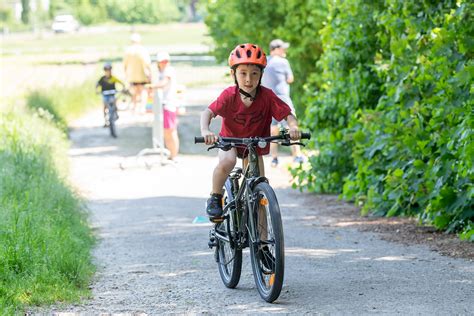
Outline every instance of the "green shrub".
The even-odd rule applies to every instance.
[[[181,19],[181,15],[179,11],[178,6],[174,0],[162,0],[158,1],[152,0],[130,1],[112,0],[107,0],[105,4],[108,16],[115,21],[125,23],[147,23],[151,24],[156,23],[160,23],[173,21],[177,21]]]
[[[106,18],[106,10],[104,5],[100,2],[95,4],[91,4],[83,1],[79,6],[75,8],[75,14],[82,25],[89,25],[98,23],[104,21]]]
[[[65,181],[67,155],[65,135],[44,119],[25,112],[4,112],[0,118],[0,184],[0,310],[17,310],[26,305],[51,303],[66,300],[77,300],[82,296],[89,295],[88,285],[93,271],[90,252],[93,242],[91,231],[87,224],[83,205]]]
[[[64,131],[67,129],[67,123],[76,118],[92,107],[98,106],[99,99],[97,97],[94,93],[95,82],[87,81],[79,86],[61,87],[53,87],[47,91],[43,90],[35,90],[28,93],[26,97],[26,103],[29,108],[37,111],[41,116],[48,115],[44,111],[48,112],[57,126]]]
[[[346,197],[355,198],[364,203],[363,211],[373,211],[382,215],[419,215],[422,220],[431,222],[440,229],[451,231],[463,230],[474,217],[473,159],[474,155],[474,136],[473,100],[470,95],[474,66],[466,46],[472,38],[474,27],[468,22],[472,6],[465,3],[449,1],[433,4],[390,0],[386,2],[387,8],[377,16],[380,29],[379,38],[384,50],[389,50],[392,54],[381,57],[377,69],[382,85],[383,94],[374,110],[366,111],[360,115],[356,121],[352,122],[357,134],[353,157],[357,170],[357,176],[346,183],[344,192]]]
[[[330,4],[328,20],[325,27],[321,31],[324,53],[318,63],[318,71],[321,75],[315,75],[308,80],[307,107],[304,117],[305,126],[313,132],[313,143],[319,154],[310,158],[311,170],[297,169],[293,171],[297,184],[312,191],[321,192],[340,192],[345,178],[354,172],[354,163],[352,158],[353,134],[349,124],[360,111],[367,108],[374,108],[380,95],[379,87],[380,83],[372,66],[376,52],[377,42],[376,33],[377,25],[372,13],[380,9],[380,5],[347,1]],[[317,91],[314,87],[320,87]]]
[[[316,134],[314,145],[320,154],[310,158],[311,168],[293,170],[298,186],[317,192],[343,192],[344,198],[355,200],[365,213],[370,212],[380,215],[416,215],[421,221],[432,223],[440,229],[451,231],[464,231],[461,236],[465,239],[472,239],[472,222],[474,218],[473,159],[474,155],[473,136],[472,75],[474,71],[472,59],[472,44],[473,24],[468,22],[472,14],[473,5],[462,1],[420,2],[409,2],[398,0],[387,0],[370,3],[359,1],[335,1],[331,6],[327,25],[322,31],[324,53],[319,63],[322,75],[319,83],[316,76],[315,86],[319,86],[307,100],[312,103],[307,110],[306,123]]]

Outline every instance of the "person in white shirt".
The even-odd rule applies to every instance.
[[[290,106],[292,113],[296,113],[290,96],[290,85],[294,80],[292,69],[286,57],[286,51],[290,45],[280,39],[271,40],[270,47],[270,54],[266,68],[262,78],[262,85],[270,89],[283,101]],[[272,157],[272,161],[271,166],[276,167],[278,164],[278,144],[274,143],[270,143],[270,154]],[[304,160],[299,146],[291,146],[292,153],[294,162],[298,163],[302,163]],[[278,135],[280,127],[287,128],[286,121],[279,122],[274,119],[272,120],[271,133],[273,135]]]
[[[158,81],[145,86],[148,88],[157,89],[163,89],[163,110],[164,130],[165,146],[170,152],[169,160],[174,160],[179,152],[179,139],[177,129],[178,124],[177,117],[177,113],[178,101],[176,93],[176,73],[174,67],[171,66],[170,61],[170,55],[165,52],[161,52],[156,55],[156,60],[158,68]]]

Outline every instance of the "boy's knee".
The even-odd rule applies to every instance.
[[[236,163],[236,158],[234,157],[222,157],[219,161],[219,162],[218,166],[227,172],[231,172],[234,167]]]

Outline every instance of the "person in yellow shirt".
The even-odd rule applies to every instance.
[[[105,127],[109,126],[109,120],[107,111],[108,109],[107,103],[108,104],[111,102],[116,103],[115,95],[117,91],[116,84],[120,84],[123,90],[125,87],[124,83],[112,74],[112,65],[110,62],[106,62],[103,67],[104,71],[104,74],[99,80],[96,84],[96,91],[99,92],[99,88],[102,94],[103,102],[103,109],[104,117],[105,121],[104,126]]]
[[[131,34],[131,45],[126,49],[124,59],[123,61],[126,80],[127,80],[131,87],[133,110],[137,110],[138,105],[140,110],[144,108],[145,97],[143,97],[144,89],[144,85],[150,83],[151,79],[151,61],[150,56],[145,47],[141,45],[141,37],[138,33]]]

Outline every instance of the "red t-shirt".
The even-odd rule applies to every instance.
[[[256,98],[249,107],[246,107],[242,101],[237,86],[233,86],[225,89],[215,101],[210,104],[209,108],[216,116],[218,115],[223,118],[221,130],[219,135],[225,137],[269,137],[272,117],[279,121],[285,119],[291,112],[290,107],[274,94],[272,90],[261,86]],[[259,155],[264,155],[269,153],[269,144],[264,149],[257,148]],[[238,150],[240,157],[245,156],[241,150]]]

